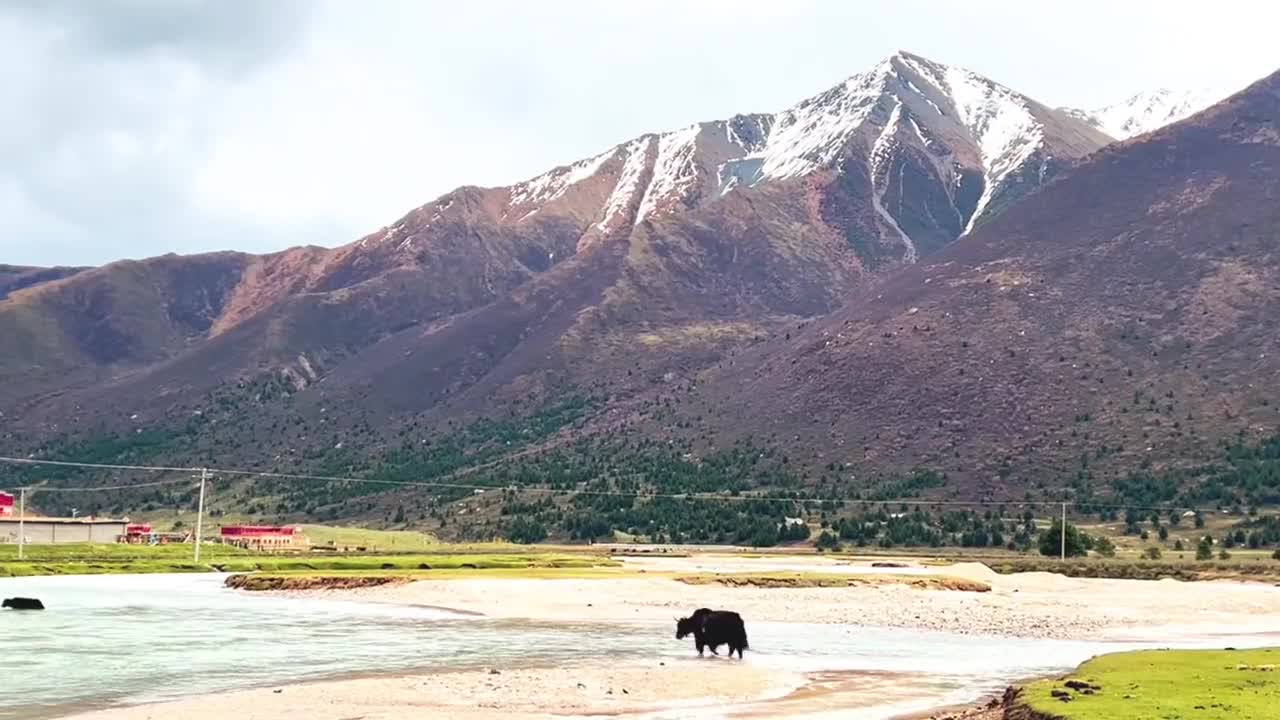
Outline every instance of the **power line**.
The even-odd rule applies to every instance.
[[[641,499],[704,500],[732,502],[765,502],[813,504],[829,502],[883,506],[953,507],[958,508],[989,507],[1084,507],[1096,510],[1129,510],[1149,512],[1195,511],[1200,509],[1188,506],[1164,506],[1104,505],[1088,501],[1013,500],[1005,501],[974,501],[913,499],[871,500],[848,498],[796,498],[762,495],[739,494],[735,495],[704,492],[682,493],[634,492],[581,489],[568,489],[527,486],[502,486],[444,482],[392,480],[247,470],[230,468],[155,466],[76,462],[0,456],[0,462],[29,465],[152,472],[210,473],[216,475],[268,479],[339,483],[364,483],[395,487],[492,491],[500,490],[551,495],[576,495]],[[198,478],[178,479],[113,486],[64,488],[41,485],[25,487],[29,492],[90,492],[133,489],[200,482]]]
[[[35,459],[31,458],[0,457],[0,462],[20,464],[54,466],[84,468],[94,469],[177,472],[199,472],[201,468],[153,466],[107,464]]]
[[[71,488],[46,486],[29,486],[25,488],[28,492],[51,492],[55,493],[90,492],[124,490],[183,484],[189,484],[194,485],[198,483],[198,479],[174,479],[176,480],[159,481],[126,485],[94,487],[75,487]]]

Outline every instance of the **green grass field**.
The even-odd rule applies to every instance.
[[[599,557],[611,546],[563,545],[521,545],[504,542],[445,544],[428,534],[406,531],[387,531],[308,525],[303,529],[312,542],[312,551],[301,550],[285,554],[255,553],[222,544],[203,543],[200,564],[193,563],[191,545],[154,546],[110,544],[27,545],[25,561],[18,562],[16,545],[0,544],[0,577],[59,574],[161,573],[257,570],[291,572],[352,570],[405,572],[417,570],[423,555],[441,556],[468,555],[525,556],[542,554]],[[1072,559],[1064,562],[1034,553],[1024,554],[998,549],[934,548],[860,548],[851,552],[828,553],[832,557],[858,562],[901,557],[933,566],[965,561],[985,563],[998,573],[1051,572],[1076,577],[1199,580],[1227,579],[1266,582],[1280,581],[1280,561],[1271,558],[1269,551],[1233,551],[1229,560],[1196,561],[1193,553],[1166,552],[1160,560],[1143,560],[1130,551],[1109,559],[1096,557]],[[812,556],[814,548],[800,545],[732,553],[736,557]],[[619,554],[656,555],[650,546],[616,545]],[[661,556],[688,555],[674,550]]]
[[[373,572],[472,570],[522,570],[540,568],[588,568],[618,564],[604,557],[581,554],[538,553],[510,554],[437,552],[426,554],[371,556],[274,558],[270,557],[230,558],[216,562],[221,569],[230,572],[258,571],[276,573],[284,573]]]
[[[1042,572],[1057,573],[1072,577],[1153,580],[1168,578],[1187,581],[1222,580],[1240,580],[1270,582],[1280,578],[1280,562],[1271,559],[1246,561],[1233,558],[1227,561],[1214,560],[1201,562],[1167,557],[1157,561],[1119,558],[1109,559],[1097,558],[1060,560],[1036,555],[982,560],[997,573],[1004,574],[1027,572]]]
[[[370,551],[395,552],[421,551],[440,544],[435,535],[411,531],[372,530],[362,528],[315,525],[302,525],[301,529],[314,546],[363,547]]]
[[[1280,648],[1253,650],[1193,651],[1145,651],[1102,656],[1086,662],[1068,678],[1036,682],[1024,688],[1022,700],[1028,707],[1045,716],[1067,720],[1270,720],[1280,716]],[[1092,686],[1091,693],[1067,687],[1069,681],[1082,682]],[[1054,692],[1067,694],[1069,702],[1053,696]]]
[[[16,546],[0,544],[0,577],[71,574],[129,574],[197,572],[249,572],[296,573],[347,572],[386,573],[391,572],[500,570],[517,571],[540,568],[568,569],[605,567],[618,564],[599,553],[555,551],[549,548],[503,544],[446,546],[433,544],[426,552],[391,554],[325,554],[319,553],[281,554],[255,553],[230,546],[215,544],[202,544],[200,564],[193,561],[193,548],[189,545],[170,545],[166,546],[65,544],[27,546],[24,560],[18,560]]]
[[[192,545],[165,545],[155,546],[116,544],[60,544],[56,545],[27,545],[23,561],[17,559],[17,547],[13,545],[0,545],[0,577],[69,574],[134,574],[200,572],[209,572],[215,569],[212,564],[234,559],[246,559],[254,557],[245,550],[225,545],[203,545],[201,549],[201,564],[194,563]]]
[[[193,546],[180,544],[151,546],[110,543],[112,544],[40,544],[27,545],[24,549],[25,559],[30,562],[109,561],[144,560],[190,560],[193,555]],[[233,546],[217,544],[204,544],[201,548],[202,558],[242,556],[249,555],[248,551]],[[0,544],[0,563],[17,562],[18,548],[15,544]]]

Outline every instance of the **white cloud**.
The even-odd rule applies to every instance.
[[[1152,86],[1240,85],[1280,66],[1280,51],[1267,35],[1280,12],[1270,5],[1083,2],[1056,9],[1039,4],[994,0],[915,6],[812,1],[792,3],[732,1],[606,3],[570,0],[425,3],[412,1],[227,3],[213,0],[0,1],[0,106],[10,109],[0,130],[0,262],[71,263],[226,248],[263,252],[298,243],[338,244],[392,222],[403,212],[461,184],[506,184],[588,155],[639,134],[740,112],[777,109],[817,91],[901,48],[984,73],[1052,104],[1099,105]]]

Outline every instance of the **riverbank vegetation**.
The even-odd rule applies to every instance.
[[[1044,572],[1061,574],[1070,577],[1148,580],[1171,579],[1186,581],[1227,580],[1247,580],[1271,582],[1280,579],[1280,563],[1273,560],[1199,561],[1187,560],[1159,561],[1093,558],[1087,559],[1069,559],[1065,562],[1054,558],[1038,558],[1030,556],[995,559],[987,563],[991,569],[1000,574],[1009,574],[1029,572]]]
[[[193,562],[191,545],[31,545],[26,548],[26,557],[19,562],[15,545],[0,545],[0,577],[64,574],[126,574],[208,572],[335,573],[400,574],[430,571],[432,576],[443,579],[450,572],[464,573],[518,571],[523,573],[549,568],[559,572],[616,567],[622,557],[687,557],[691,551],[677,546],[621,545],[523,545],[507,543],[434,544],[411,551],[302,552],[290,554],[255,553],[231,546],[210,543],[202,546],[201,563]],[[1227,559],[1197,560],[1194,552],[1166,553],[1158,560],[1145,559],[1132,551],[1113,557],[1059,558],[1002,550],[963,548],[902,548],[891,551],[877,547],[829,555],[845,562],[911,557],[925,565],[944,565],[955,562],[982,562],[998,573],[1048,572],[1084,578],[1208,580],[1225,579],[1280,582],[1280,562],[1264,551],[1236,551]],[[860,582],[837,573],[829,577],[819,573],[751,575],[762,582],[822,584]],[[799,545],[731,554],[737,557],[804,556],[816,553],[812,546]],[[722,583],[739,581],[720,574],[722,579]],[[406,546],[423,542],[415,537]]]
[[[0,577],[71,574],[136,574],[214,572],[239,573],[259,572],[288,573],[347,572],[398,573],[422,571],[519,570],[550,568],[589,568],[614,566],[619,563],[602,554],[586,552],[560,553],[503,546],[505,551],[494,552],[493,548],[471,546],[443,547],[433,552],[389,555],[256,554],[225,545],[203,545],[201,562],[193,562],[191,546],[77,545],[33,545],[26,548],[26,558],[17,560],[15,546],[0,546]]]
[[[1036,682],[1025,687],[1018,700],[1040,720],[1150,720],[1154,718],[1195,718],[1199,720],[1263,720],[1276,717],[1276,710],[1280,705],[1280,648],[1250,650],[1145,651],[1107,655],[1090,660],[1066,678]]]

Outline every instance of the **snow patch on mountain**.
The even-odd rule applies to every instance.
[[[699,124],[676,131],[662,134],[659,138],[657,156],[654,164],[653,175],[639,206],[636,221],[650,217],[658,210],[660,201],[679,196],[696,184],[696,164],[695,160],[696,142],[701,129]]]
[[[1010,90],[967,71],[955,68],[947,68],[945,78],[961,120],[976,141],[983,165],[985,188],[964,232],[968,233],[1008,174],[1019,168],[1043,144],[1044,136],[1043,127],[1031,113],[1026,99]]]
[[[1063,108],[1065,112],[1085,121],[1116,139],[1126,139],[1150,132],[1186,118],[1228,96],[1229,92],[1207,88],[1179,91],[1162,88],[1136,94],[1120,102],[1100,108],[1089,110]]]
[[[888,64],[887,60],[871,72],[853,76],[839,86],[777,114],[765,146],[758,154],[761,172],[757,181],[796,177],[833,164],[844,149],[846,140],[865,122],[882,94]]]
[[[616,155],[618,148],[614,148],[596,156],[556,169],[512,187],[510,205],[517,206],[533,203],[545,203],[560,197],[571,187],[594,176],[601,168],[606,163]]]
[[[870,174],[872,185],[872,202],[875,210],[900,237],[904,245],[903,261],[914,264],[918,259],[918,252],[915,244],[884,205],[883,197],[888,191],[888,173],[884,166],[891,158],[896,145],[895,136],[899,129],[902,116],[902,103],[898,102],[894,107],[887,122],[875,141],[869,158]],[[881,183],[882,173],[885,182]],[[883,189],[877,186],[884,184]]]
[[[616,186],[605,204],[601,219],[596,226],[603,231],[609,229],[611,222],[631,206],[640,190],[640,186],[647,170],[648,158],[654,139],[653,135],[646,135],[625,145],[626,158]]]

